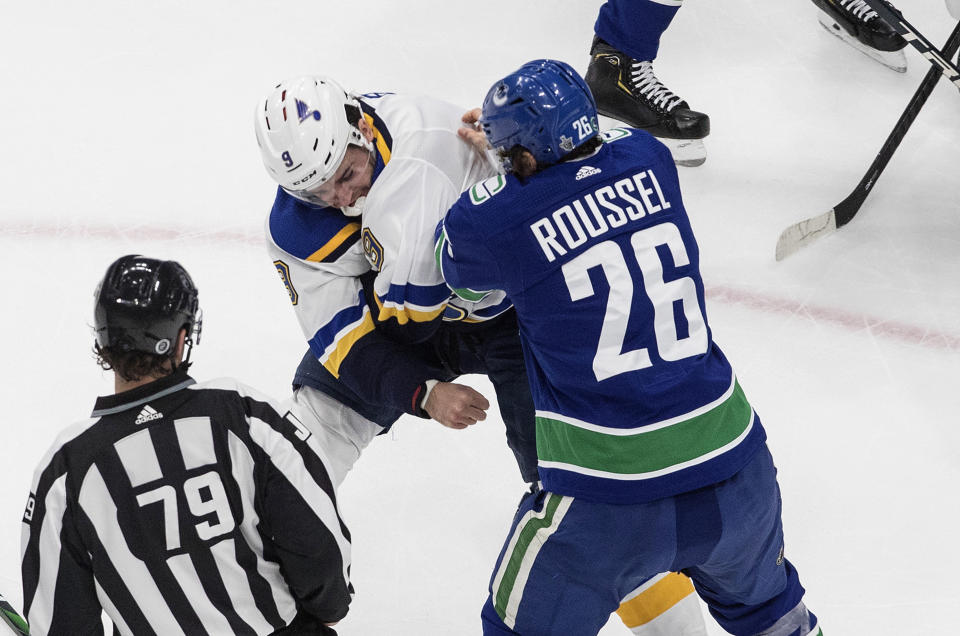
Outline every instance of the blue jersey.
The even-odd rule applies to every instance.
[[[478,184],[463,194],[438,228],[437,258],[447,283],[463,297],[475,300],[491,289],[503,290],[516,307],[537,415],[539,470],[545,490],[609,503],[637,503],[674,495],[726,479],[742,468],[766,437],[723,352],[714,344],[707,320],[697,246],[681,197],[676,170],[668,149],[649,134],[630,128],[604,132],[605,143],[593,156],[552,166],[526,180],[501,175]]]

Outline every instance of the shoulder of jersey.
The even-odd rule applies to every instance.
[[[419,118],[428,118],[432,116],[447,117],[455,113],[458,122],[463,109],[445,101],[430,96],[414,94],[376,93],[360,95],[361,103],[366,106],[364,110],[368,112],[371,108],[381,113],[385,113],[386,118],[407,115],[419,116]]]
[[[73,422],[67,427],[59,432],[54,441],[50,446],[50,452],[48,454],[52,456],[52,451],[59,449],[74,440],[82,436],[90,430],[101,421],[102,417],[96,416]],[[49,461],[50,457],[46,457],[45,461]]]
[[[479,206],[491,202],[496,196],[501,194],[509,189],[511,185],[515,186],[517,182],[516,178],[511,175],[502,175],[498,174],[474,185],[467,189],[461,196],[461,202],[473,206]]]
[[[381,99],[364,101],[364,113],[374,130],[380,134],[388,147],[387,154],[378,143],[378,148],[388,164],[406,160],[423,161],[449,160],[448,141],[438,142],[435,134],[442,131],[455,136],[463,109],[443,101],[424,96],[387,94]],[[439,156],[434,156],[439,151]]]
[[[601,135],[605,144],[611,147],[618,148],[625,148],[629,146],[638,146],[650,149],[655,148],[662,154],[663,150],[669,154],[669,150],[654,136],[645,130],[625,127],[618,127],[609,129],[602,132]]]
[[[468,202],[476,207],[497,200],[502,200],[508,197],[494,198],[506,191],[515,190],[520,181],[511,175],[497,175],[472,186],[461,195],[461,202]],[[645,131],[627,128],[614,128],[601,132],[605,144],[613,144],[622,140],[630,139],[634,141],[649,142],[644,137],[654,138]],[[541,180],[533,180],[529,182],[548,188],[554,187]],[[579,170],[578,165],[569,170]]]
[[[314,207],[300,201],[278,188],[277,197],[270,215],[268,226],[271,240],[282,250],[299,259],[314,262],[334,262],[360,239],[360,222],[342,214],[339,209]]]
[[[220,392],[227,395],[226,402],[239,401],[248,404],[243,408],[249,412],[251,402],[268,406],[278,414],[283,415],[289,411],[289,407],[256,388],[246,384],[234,377],[220,377],[191,384],[187,389],[200,392],[209,391]]]
[[[209,390],[207,389],[234,391],[242,394],[251,390],[234,378],[224,376],[197,382],[187,387],[191,390],[196,391]]]
[[[242,398],[250,398],[256,401],[263,402],[275,405],[275,400],[271,397],[261,392],[255,388],[245,384],[233,377],[220,377],[195,383],[186,388],[195,391],[213,390],[224,391],[235,393]]]
[[[635,136],[635,133],[640,133],[649,134],[637,129],[622,127],[618,127],[605,130],[600,133],[602,139],[604,143],[611,143]]]

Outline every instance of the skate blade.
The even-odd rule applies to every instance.
[[[681,139],[657,138],[667,146],[673,157],[675,164],[684,167],[696,167],[702,165],[706,159],[706,149],[702,140],[698,139]]]
[[[696,167],[702,165],[706,159],[706,149],[701,139],[676,139],[657,137],[657,139],[666,145],[671,152],[676,165],[687,167]],[[610,128],[635,128],[628,123],[603,115],[599,115],[599,123],[602,130],[606,130]]]
[[[907,66],[906,58],[903,50],[897,51],[881,51],[865,45],[851,35],[829,15],[821,11],[818,15],[818,19],[823,28],[833,35],[860,52],[890,69],[902,73],[906,72]]]

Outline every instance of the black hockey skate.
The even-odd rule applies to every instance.
[[[903,50],[907,43],[904,38],[879,17],[868,4],[861,0],[811,0],[821,11],[818,17],[821,25],[831,33],[861,52],[884,65],[898,72],[906,72],[906,60]],[[887,3],[895,12],[895,7]]]
[[[637,61],[595,36],[591,49],[591,59],[585,78],[596,100],[599,114],[647,131],[661,139],[670,149],[677,165],[696,166],[705,162],[706,155],[702,140],[710,131],[709,118],[706,114],[691,110],[686,102],[663,85],[654,74],[651,61]]]

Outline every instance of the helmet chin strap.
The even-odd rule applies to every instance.
[[[170,356],[171,370],[174,373],[181,369],[185,371],[190,369],[191,364],[190,359],[190,355],[192,351],[192,342],[189,336],[184,340],[184,347],[185,353],[183,358],[178,364],[172,355]]]
[[[202,331],[203,314],[202,310],[198,307],[196,312],[194,321],[189,331],[185,334],[184,343],[184,355],[179,363],[174,359],[175,349],[171,354],[170,360],[172,372],[176,372],[179,368],[188,371],[191,365],[190,359],[194,343],[199,345]]]

